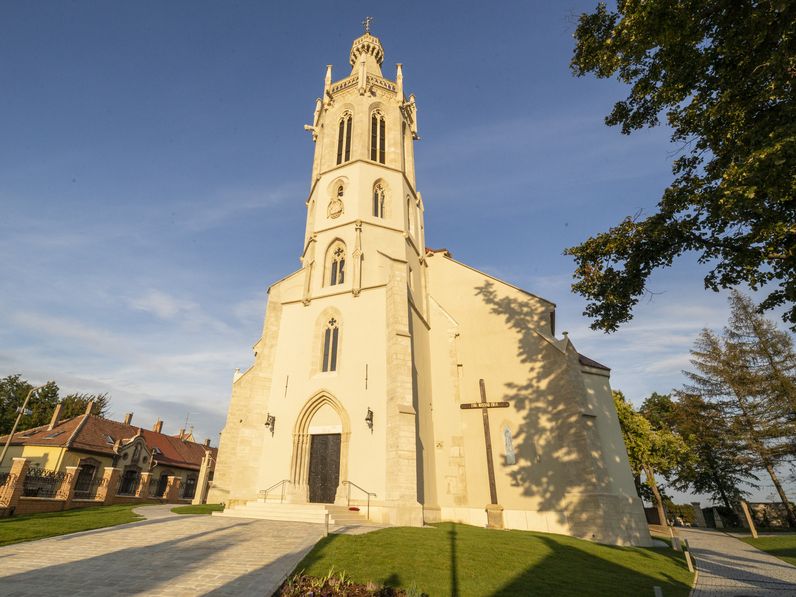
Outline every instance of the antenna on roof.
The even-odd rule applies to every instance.
[[[184,424],[183,429],[187,429],[188,428],[188,424],[189,418],[191,414],[189,411],[186,415],[185,421]]]

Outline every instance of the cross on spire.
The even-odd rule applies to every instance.
[[[370,27],[373,20],[373,17],[370,16],[366,16],[366,17],[362,23],[364,27],[364,32],[367,34],[371,33],[370,32]]]

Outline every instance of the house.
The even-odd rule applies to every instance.
[[[210,452],[210,479],[216,456],[216,448],[210,446],[209,438],[202,444],[192,441],[193,435],[182,430],[176,436],[162,433],[163,422],[159,419],[151,430],[131,425],[133,413],[128,413],[122,422],[110,420],[89,413],[63,420],[59,419],[61,409],[59,404],[49,424],[15,433],[11,440],[9,450],[0,466],[0,475],[9,472],[14,457],[27,459],[30,468],[57,474],[65,472],[67,467],[77,466],[76,497],[88,496],[93,493],[106,468],[119,468],[120,472],[117,493],[121,495],[135,495],[143,472],[148,473],[150,486],[146,493],[151,497],[163,497],[169,476],[180,478],[180,498],[192,499],[196,492],[200,469],[206,453]],[[0,444],[5,444],[9,436],[2,436]]]

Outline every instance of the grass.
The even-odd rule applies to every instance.
[[[406,588],[413,585],[432,596],[464,596],[471,597],[531,595],[652,595],[654,586],[660,586],[667,597],[688,596],[693,576],[688,572],[682,553],[663,548],[642,548],[606,546],[565,536],[521,531],[499,531],[446,522],[433,528],[389,528],[362,535],[331,535],[319,542],[294,570],[316,577],[323,577],[331,567],[347,573],[354,582],[368,582]]]
[[[108,527],[136,521],[144,518],[131,511],[139,505],[132,504],[94,507],[60,512],[26,515],[9,518],[0,519],[0,546],[82,531]]]
[[[196,514],[210,514],[216,511],[222,511],[224,508],[223,504],[202,504],[200,505],[192,505],[180,506],[172,508],[171,511],[177,514],[185,515]]]
[[[741,540],[763,551],[775,556],[788,563],[796,566],[796,534],[786,534],[775,536],[764,536],[754,539],[750,537],[745,538],[741,538]]]

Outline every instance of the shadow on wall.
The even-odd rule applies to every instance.
[[[587,391],[580,372],[579,355],[570,344],[565,354],[537,331],[540,326],[540,313],[537,302],[499,295],[493,282],[487,281],[474,291],[517,335],[517,360],[527,367],[527,379],[505,384],[505,394],[499,399],[510,403],[522,417],[522,423],[513,433],[516,464],[509,465],[503,456],[502,467],[523,495],[536,499],[536,509],[545,513],[550,532],[571,533],[579,537],[610,543],[627,541],[635,533],[641,532],[625,498],[604,494],[613,493],[612,482],[601,455],[602,447],[588,399]],[[566,342],[552,339],[561,348],[566,348]]]

